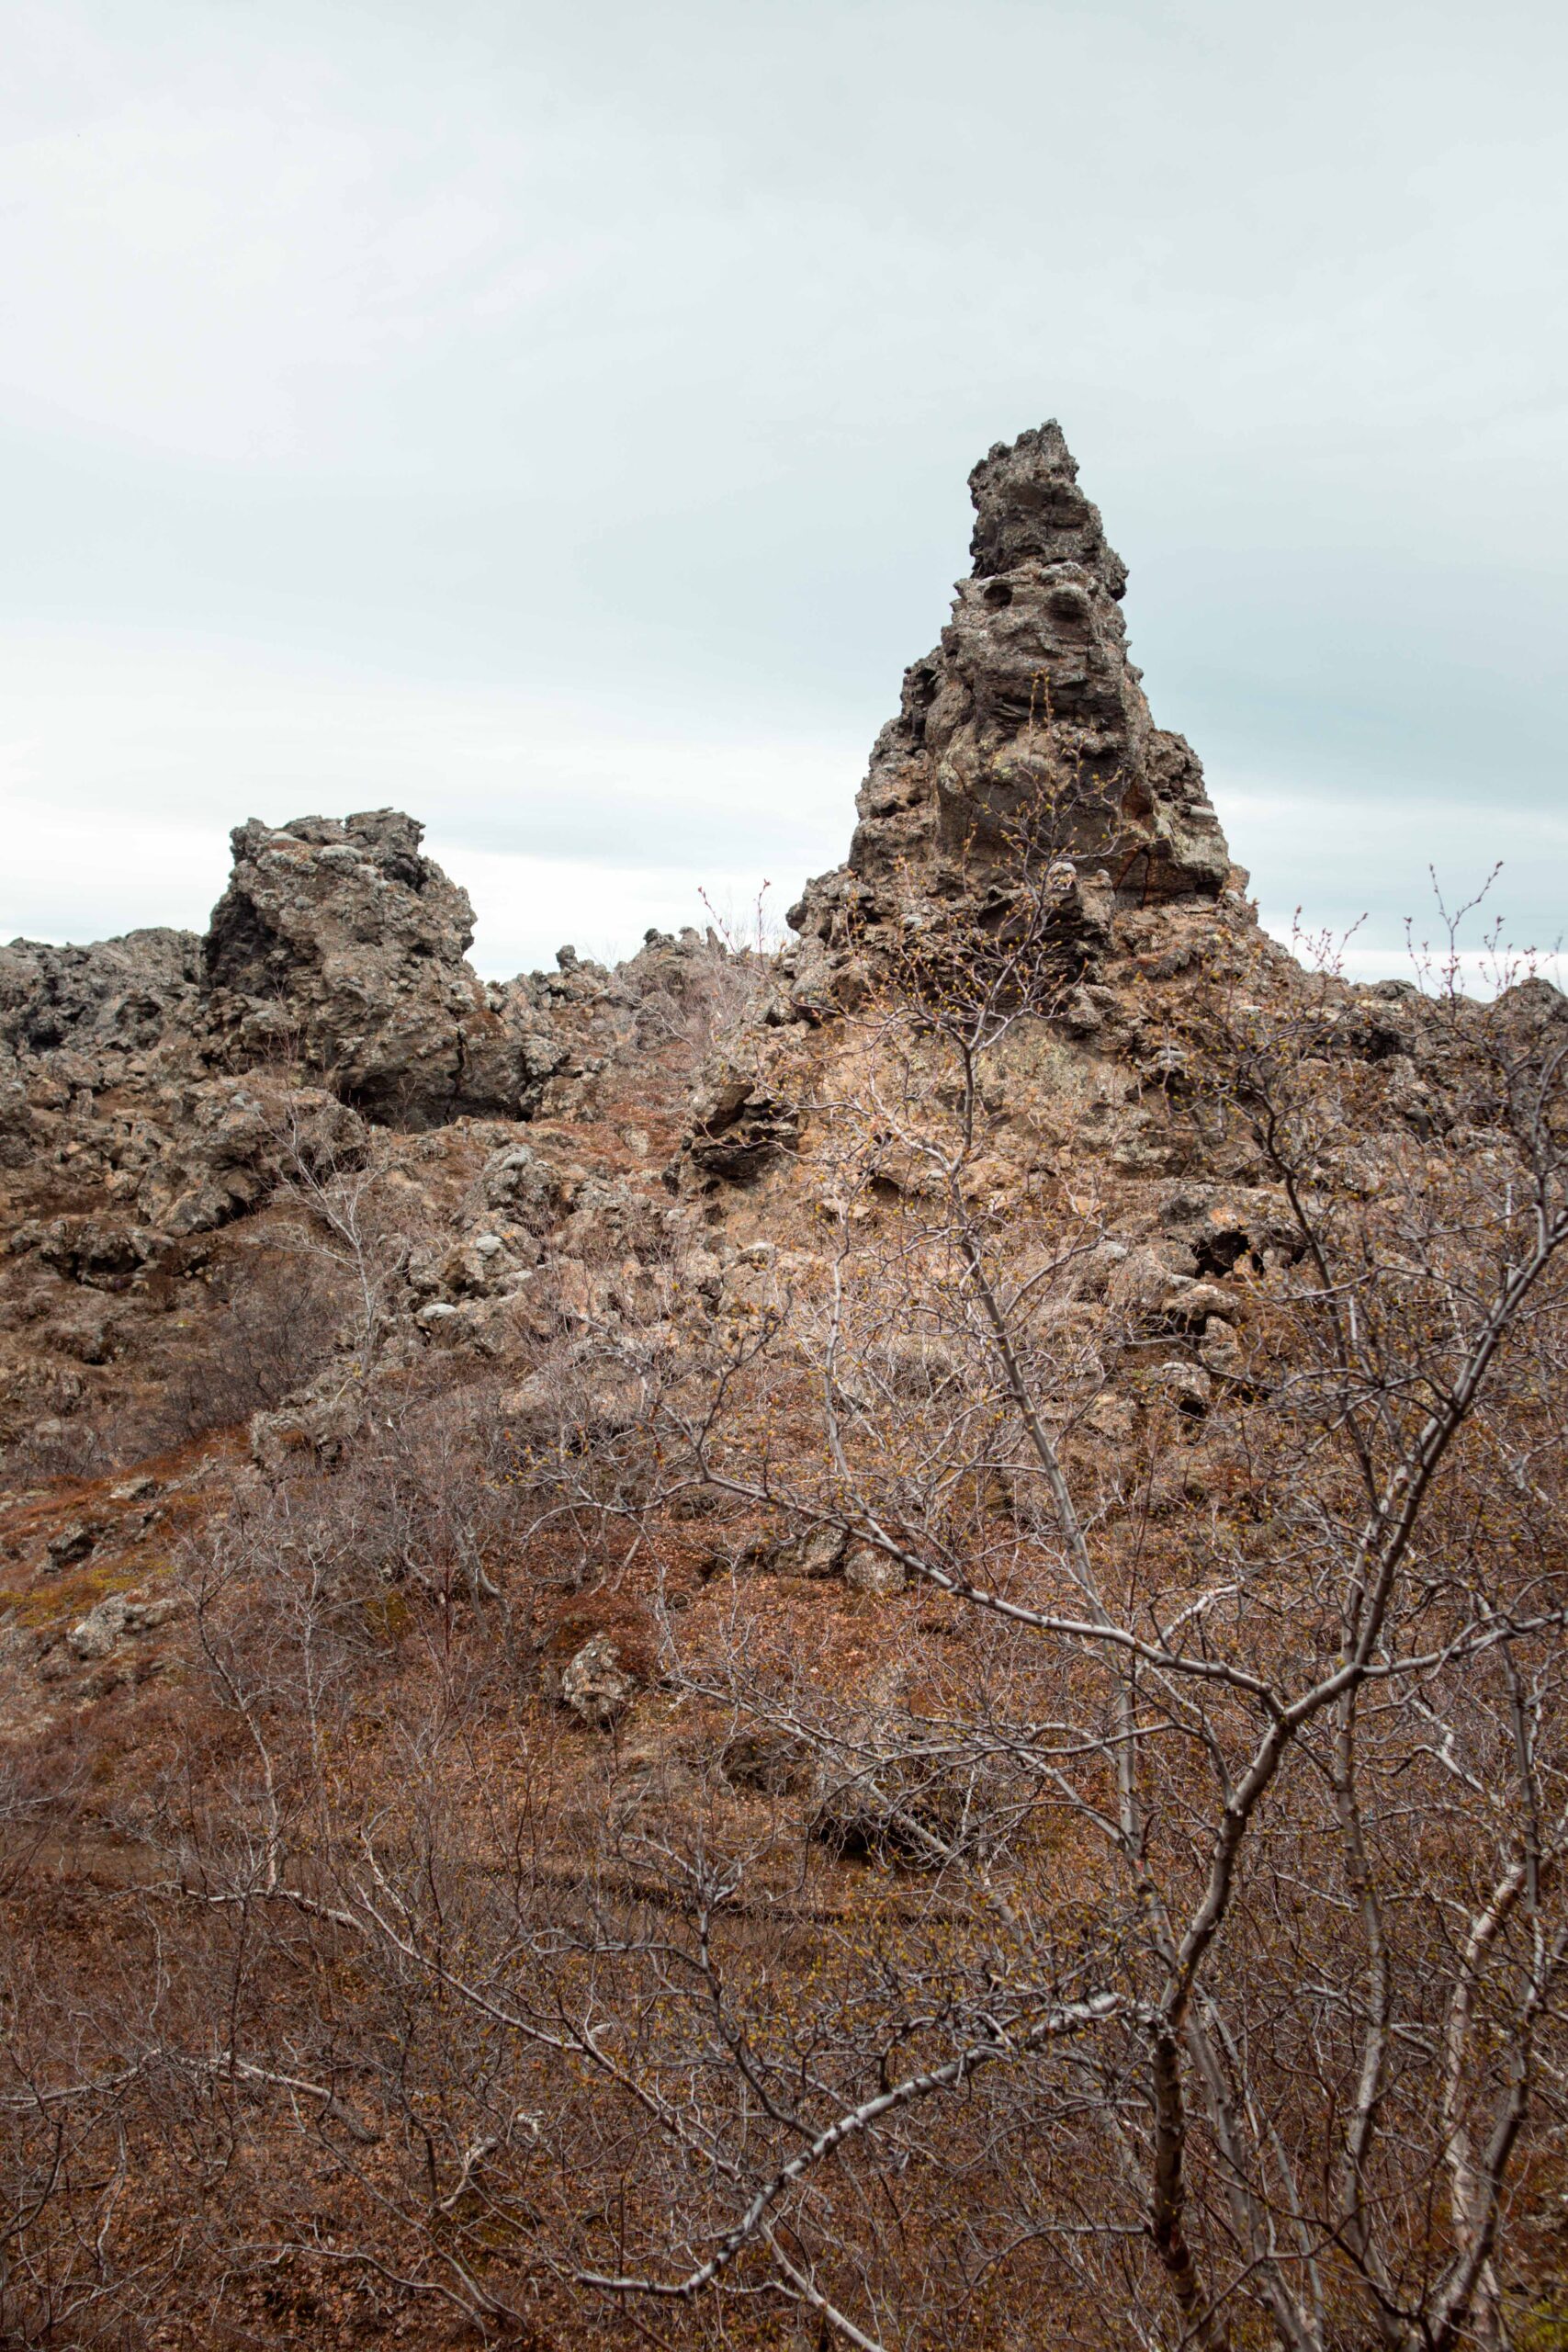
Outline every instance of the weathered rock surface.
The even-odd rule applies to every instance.
[[[189,1043],[201,1019],[200,939],[196,933],[151,928],[86,946],[58,946],[20,938],[0,947],[0,1170],[25,1168],[49,1147],[51,1114],[66,1108],[85,1092],[139,1076],[170,1038]]]
[[[859,1084],[862,1023],[829,1019],[899,970],[908,943],[1003,936],[1032,891],[1060,952],[1062,986],[989,1057],[990,1144],[964,1178],[985,1214],[1045,1184],[1098,1203],[1103,1228],[1055,1305],[1066,1411],[1078,1362],[1108,1363],[1122,1338],[1241,1385],[1255,1345],[1245,1285],[1275,1271],[1282,1226],[1256,1144],[1201,1128],[1191,1104],[1205,989],[1291,994],[1303,975],[1258,929],[1188,747],[1152,723],[1119,609],[1126,575],[1052,424],[995,447],[975,470],[973,564],[938,648],[908,673],[902,713],[877,741],[847,864],[806,889],[799,942],[776,959],[657,930],[614,970],[563,946],[555,969],[486,987],[465,961],[473,926],[468,899],[423,853],[421,826],[391,809],[237,829],[232,876],[206,935],[152,929],[85,948],[17,942],[0,951],[0,1437],[45,1464],[130,1461],[189,1430],[245,1426],[266,1474],[352,1452],[374,1378],[490,1379],[514,1443],[543,1464],[615,1454],[706,1344],[764,1329],[789,1295],[808,1295],[828,1231],[925,1211],[931,1174],[890,1136],[854,1200],[823,1156],[831,1103]],[[1325,1056],[1376,1069],[1386,1116],[1422,1137],[1490,1129],[1500,1114],[1465,1063],[1461,1030],[1403,982],[1319,987],[1314,1033]],[[962,1384],[964,1365],[930,1338],[890,1329],[864,1357],[874,1393],[920,1405]],[[892,1590],[885,1564],[747,1539],[746,1564]],[[1568,1020],[1557,990],[1529,980],[1495,1009],[1524,1037]],[[325,1191],[357,1204],[358,1238],[321,1219]]]
[[[606,1315],[654,1311],[651,1263],[668,1255],[671,1207],[660,1175],[678,1140],[695,1068],[710,1036],[748,1002],[758,974],[710,934],[649,933],[638,954],[614,970],[562,948],[556,970],[484,986],[464,959],[473,926],[468,899],[420,851],[421,827],[393,811],[238,828],[233,872],[207,935],[153,930],[82,948],[17,941],[0,950],[0,1449],[20,1443],[44,1462],[121,1460],[194,1426],[249,1423],[255,1459],[333,1458],[357,1426],[357,1380],[310,1376],[345,1310],[348,1261],[370,1250],[357,1282],[384,1354],[412,1364],[431,1351],[501,1361]],[[321,1220],[327,1193],[352,1210],[341,1230]]]
[[[1113,909],[1219,897],[1233,869],[1196,756],[1181,737],[1155,727],[1127,644],[1120,605],[1127,571],[1105,539],[1099,513],[1077,486],[1077,468],[1055,421],[992,449],[969,477],[976,510],[972,576],[958,584],[952,618],[937,648],[906,673],[900,714],[879,735],[858,801],[859,820],[846,865],[812,882],[789,918],[804,936],[793,960],[795,1007],[816,1017],[861,993],[886,949],[935,913],[975,914],[1000,922],[1022,871],[1044,877],[1055,902],[1052,922],[1084,967],[1105,944]]]
[[[623,1662],[621,1645],[610,1632],[594,1634],[569,1661],[560,1677],[560,1695],[565,1705],[591,1728],[610,1730],[626,1709],[639,1687],[637,1676]]]
[[[378,1123],[419,1128],[466,1114],[516,1114],[530,1082],[523,1038],[493,1007],[465,957],[474,933],[470,900],[419,848],[423,826],[387,808],[334,820],[304,817],[275,831],[254,820],[235,831],[233,876],[215,911],[203,950],[209,1023],[242,1060],[287,1059],[319,1072],[343,1099]]]
[[[232,832],[234,868],[206,935],[152,928],[83,947],[17,940],[0,949],[0,1164],[18,1166],[37,1155],[42,1131],[32,1113],[58,1111],[82,1091],[147,1081],[197,1081],[212,1071],[293,1070],[316,1080],[373,1123],[420,1130],[466,1115],[518,1116],[570,1057],[553,1027],[557,1006],[541,979],[487,989],[465,960],[474,926],[469,899],[419,851],[423,828],[412,819],[385,808],[336,820],[308,816],[274,830],[254,819]],[[597,994],[585,981],[591,967],[570,992],[573,1004]]]
[[[21,939],[0,946],[0,1040],[14,1052],[43,1052],[69,1046],[107,1055],[137,1056],[157,1046],[174,1027],[191,1025],[197,1016],[201,973],[201,941],[196,933],[153,927],[91,945],[53,945]]]
[[[692,1125],[685,1145],[689,1164],[700,1177],[744,1183],[757,1177],[798,1146],[799,1116],[788,1100],[770,1083],[766,1065],[769,1054],[762,1039],[729,1040],[712,1058],[692,1106]]]

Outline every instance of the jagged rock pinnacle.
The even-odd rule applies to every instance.
[[[799,1009],[820,1014],[863,988],[883,948],[923,909],[992,908],[1023,863],[1073,868],[1072,913],[1082,943],[1104,934],[1114,907],[1218,896],[1233,870],[1196,756],[1181,737],[1155,727],[1128,650],[1121,608],[1127,570],[1106,541],[1099,511],[1077,486],[1077,468],[1055,420],[992,447],[969,476],[976,513],[971,576],[958,583],[952,616],[937,648],[906,673],[900,714],[879,735],[857,804],[860,820],[845,866],[811,883],[789,919],[802,933],[794,995]]]
[[[977,515],[971,545],[972,572],[977,580],[1003,574],[1032,556],[1047,562],[1073,562],[1090,571],[1112,599],[1120,599],[1126,586],[1126,567],[1105,540],[1099,509],[1077,488],[1078,468],[1055,419],[1021,435],[1013,444],[997,443],[969,475],[969,487]]]

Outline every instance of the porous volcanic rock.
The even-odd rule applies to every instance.
[[[26,1169],[48,1148],[49,1114],[145,1070],[147,1061],[171,1036],[188,1044],[201,1017],[200,938],[193,933],[156,927],[89,945],[58,945],[18,938],[0,947],[0,1171]]]
[[[307,816],[275,830],[254,819],[231,834],[235,866],[203,945],[209,1021],[241,1064],[286,1058],[318,1072],[340,1097],[376,1123],[414,1128],[436,1126],[462,1114],[517,1114],[530,1079],[525,1039],[496,1009],[465,958],[474,933],[468,896],[419,851],[423,827],[400,812],[384,809],[333,820]]]
[[[152,927],[89,945],[60,945],[18,939],[0,947],[0,1042],[14,1053],[39,1054],[69,1047],[103,1055],[133,1056],[154,1046],[171,1028],[188,1024],[197,1017],[201,981],[201,942],[197,933]]]
[[[936,912],[998,921],[1021,871],[1048,879],[1056,928],[1087,970],[1117,908],[1217,898],[1235,872],[1195,755],[1182,738],[1155,726],[1129,654],[1120,603],[1128,575],[1104,537],[1099,512],[1077,486],[1077,468],[1055,421],[993,447],[969,477],[976,511],[971,577],[958,583],[952,618],[934,651],[906,672],[900,713],[879,735],[857,804],[860,820],[845,865],[811,882],[789,920],[804,936],[793,957],[795,1010],[818,1018],[862,991],[889,944]]]

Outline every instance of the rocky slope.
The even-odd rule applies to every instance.
[[[974,471],[973,571],[874,750],[846,864],[807,885],[776,959],[657,933],[613,972],[561,949],[556,971],[486,987],[467,964],[472,910],[394,810],[237,829],[232,876],[205,936],[153,930],[80,949],[18,942],[0,952],[0,1736],[45,1860],[18,1864],[21,1910],[72,1891],[48,1928],[85,1989],[141,1981],[119,1944],[122,1894],[208,1906],[171,1978],[197,1986],[207,1917],[273,1905],[285,1867],[341,1893],[383,1817],[434,1853],[439,1825],[527,1821],[543,1951],[581,1894],[677,1915],[680,1839],[749,1859],[716,1905],[760,1939],[766,2015],[831,1951],[882,1953],[888,1919],[943,1937],[960,1911],[899,1904],[919,1871],[978,1870],[983,1923],[1011,1919],[942,1745],[1000,1656],[960,1614],[943,1558],[1012,1576],[1042,1523],[1012,1443],[987,1436],[1007,1401],[953,1263],[989,1266],[1087,1520],[1181,1624],[1195,1575],[1250,1597],[1306,1539],[1290,1516],[1320,1442],[1314,1406],[1278,1412],[1305,1218],[1370,1218],[1393,1255],[1445,1247],[1523,1166],[1514,1078],[1568,1046],[1564,999],[1527,977],[1485,1008],[1447,991],[1307,973],[1262,933],[1189,746],[1154,725],[1125,640],[1122,567],[1054,423],[994,448]],[[513,2082],[500,2121],[463,2072],[491,2037],[427,2019],[391,2067],[387,2039],[419,2006],[394,1938],[391,1978],[358,1977],[323,1946],[330,2025],[280,1943],[251,2028],[254,2181],[224,2154],[187,2276],[160,2268],[172,2174],[122,2210],[125,2342],[205,2344],[209,2293],[244,2342],[446,2339],[427,2279],[482,2334],[493,2315],[469,2271],[442,2270],[458,2226],[545,2246],[513,2342],[603,2343],[603,2309],[572,2301],[558,2246],[636,2195],[640,2162],[587,2197],[597,2141],[486,2211],[471,2184],[493,2150],[531,2148],[533,2077]],[[922,1587],[861,1508],[884,1479],[908,1524],[962,1530]],[[195,2112],[215,2032],[195,1993],[175,2078]],[[523,1865],[463,1847],[451,1884],[475,1902]],[[355,2228],[370,2283],[321,2285]],[[365,1923],[297,1886],[296,1925]],[[437,1796],[412,1827],[396,1811],[435,1756]],[[1269,1121],[1283,1098],[1310,1145],[1295,1168]],[[1087,2296],[1071,2340],[1122,2342]],[[44,2019],[36,2067],[81,2073]],[[337,1713],[323,1732],[314,1676],[330,1652]],[[1266,1466],[1298,1421],[1305,1471]],[[737,2343],[797,2341],[742,2314]],[[990,2330],[929,2340],[1014,2343],[1005,2310]],[[1292,1651],[1323,1631],[1292,1598]],[[96,2242],[73,2208],[60,2245]]]
[[[629,1329],[668,1318],[659,1283],[688,1267],[687,1331],[767,1291],[766,1261],[809,1266],[840,1176],[823,1102],[856,1081],[862,1013],[943,938],[1004,956],[1033,922],[1052,998],[1000,1055],[991,1093],[990,1180],[1026,1197],[1043,1182],[1092,1193],[1107,1248],[1125,1257],[1112,1303],[1161,1306],[1195,1378],[1234,1347],[1236,1299],[1213,1287],[1239,1259],[1266,1267],[1284,1213],[1254,1139],[1206,1114],[1191,1081],[1217,995],[1291,1007],[1307,982],[1259,929],[1189,746],[1154,725],[1125,642],[1122,566],[1055,423],[993,448],[975,469],[973,562],[937,648],[906,674],[900,712],[876,740],[846,865],[809,884],[791,917],[798,935],[771,967],[694,932],[649,941],[614,973],[561,950],[558,970],[486,987],[465,960],[473,922],[467,896],[421,853],[419,823],[390,809],[235,830],[232,875],[204,936],[152,929],[83,948],[16,942],[0,953],[0,1438],[31,1514],[12,1557],[46,1577],[59,1564],[42,1476],[124,1479],[141,1460],[236,1425],[257,1460],[275,1468],[299,1446],[333,1459],[363,1419],[374,1377],[527,1378],[560,1345],[580,1366]],[[1416,1135],[1482,1123],[1455,1019],[1402,982],[1357,990],[1329,977],[1311,983],[1324,1049],[1378,1072],[1382,1101]],[[1556,1021],[1562,1000],[1539,982],[1517,991],[1519,1020]],[[353,1198],[364,1230],[316,1232],[330,1200]]]
[[[558,971],[486,987],[465,960],[473,922],[468,897],[420,852],[421,826],[390,809],[235,830],[232,875],[205,936],[153,929],[83,948],[17,941],[0,952],[0,1429],[17,1475],[117,1473],[208,1428],[255,1418],[255,1446],[341,1442],[363,1408],[363,1380],[342,1373],[369,1345],[388,1371],[430,1355],[520,1371],[559,1329],[602,1329],[638,1291],[638,1268],[694,1250],[714,1301],[746,1251],[811,1245],[825,1126],[810,1114],[853,1062],[852,1023],[928,939],[1009,942],[1032,919],[1060,987],[1030,1046],[1010,1046],[994,1142],[997,1181],[1029,1185],[1089,1161],[1121,1248],[1159,1247],[1184,1280],[1246,1248],[1262,1263],[1276,1211],[1251,1142],[1205,1132],[1190,1097],[1180,1034],[1221,985],[1290,999],[1302,975],[1259,930],[1189,746],[1152,723],[1120,609],[1127,580],[1055,423],[993,448],[974,470],[973,562],[937,648],[906,673],[901,709],[875,743],[846,865],[809,884],[792,916],[798,936],[770,968],[694,932],[649,942],[614,973],[561,951]],[[1416,1126],[1459,1116],[1443,1089],[1453,1032],[1403,982],[1359,991],[1329,980],[1317,990],[1344,1052],[1380,1064],[1385,1087]],[[386,1272],[371,1334],[343,1320],[344,1252],[299,1256],[298,1221],[333,1185],[373,1184]]]

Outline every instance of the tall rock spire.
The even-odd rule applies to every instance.
[[[1105,541],[1100,512],[1077,487],[1077,469],[1058,423],[1054,419],[1020,435],[1013,444],[997,443],[971,471],[967,481],[977,517],[971,541],[972,575],[979,581],[1009,573],[1032,556],[1049,563],[1073,563],[1089,571],[1111,597],[1120,600],[1126,584],[1126,567]]]
[[[802,1010],[828,1010],[875,965],[878,946],[922,909],[986,913],[1018,886],[1020,861],[1066,869],[1080,936],[1090,936],[1115,907],[1218,896],[1231,873],[1229,854],[1196,757],[1183,738],[1155,727],[1127,644],[1121,606],[1127,570],[1105,538],[1100,512],[1077,486],[1077,467],[1055,420],[992,447],[968,478],[976,510],[971,577],[958,583],[952,616],[937,648],[906,673],[900,714],[879,735],[857,803],[859,819],[846,865],[811,883],[789,919],[801,933],[795,996]]]

